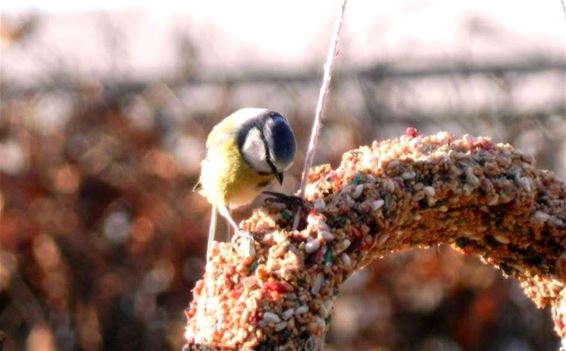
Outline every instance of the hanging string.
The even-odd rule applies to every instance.
[[[326,59],[324,67],[324,74],[322,84],[319,92],[319,96],[309,143],[305,159],[299,193],[299,197],[304,198],[305,190],[310,169],[312,166],[318,142],[326,99],[330,89],[330,85],[335,59],[338,53],[338,46],[343,19],[347,0],[343,0],[339,8],[338,16],[335,23],[330,47]],[[294,219],[293,228],[295,231],[298,227],[299,221],[299,212],[297,212]]]
[[[561,0],[561,2],[563,13],[566,21],[566,6],[564,0]]]

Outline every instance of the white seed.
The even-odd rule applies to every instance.
[[[287,322],[283,321],[281,322],[276,324],[274,328],[276,332],[277,331],[278,332],[286,328],[287,326]]]
[[[501,234],[498,234],[493,237],[497,240],[497,241],[503,244],[508,244],[510,243],[510,239],[506,236]]]
[[[252,310],[256,309],[258,305],[257,301],[254,299],[247,299],[246,301],[246,305],[247,309]],[[257,295],[262,295],[260,294],[262,293],[258,290],[254,290],[257,291]],[[258,297],[260,296],[256,296]]]
[[[459,160],[464,159],[467,157],[467,154],[463,152],[455,152],[452,154],[456,157],[455,158]],[[453,167],[455,167],[454,165]]]
[[[312,253],[316,251],[320,248],[320,241],[316,239],[315,239],[307,242],[305,246],[305,250],[308,254]]]
[[[191,328],[187,328],[184,335],[186,340],[190,342],[193,342],[195,338],[196,334]]]
[[[285,320],[289,320],[295,313],[295,309],[291,308],[290,308],[286,310],[282,313],[282,318]]]
[[[380,199],[379,200],[373,201],[371,205],[373,210],[375,211],[381,208],[384,204],[384,200]]]
[[[249,309],[243,309],[241,316],[240,315],[240,320],[242,324],[246,324],[249,317],[251,313]]]
[[[541,222],[546,222],[550,217],[547,213],[540,211],[536,211],[534,215],[534,219]]]
[[[416,173],[413,171],[405,171],[401,176],[402,178],[407,180],[412,179],[416,177]]]
[[[307,223],[312,226],[317,226],[319,222],[319,216],[310,214],[309,215],[307,218]]]
[[[317,210],[323,209],[327,206],[322,198],[319,198],[315,200],[313,205],[314,207],[314,209],[319,209]]]
[[[365,168],[372,169],[376,168],[378,165],[379,161],[380,160],[371,154],[366,154],[362,159],[362,164]]]
[[[299,307],[295,310],[295,315],[300,315],[309,311],[309,307],[305,305],[303,305]]]
[[[436,195],[435,188],[431,186],[425,186],[423,189],[426,195],[430,197],[434,197]]]
[[[445,143],[451,139],[451,135],[449,133],[445,132],[438,132],[435,136],[438,142],[443,143]]]
[[[314,196],[315,195],[318,188],[317,187],[317,186],[320,181],[321,180],[317,181],[308,185],[307,186],[305,190],[305,198],[309,200],[311,200]]]
[[[314,294],[318,294],[320,291],[322,287],[324,281],[324,277],[323,274],[319,273],[316,277],[314,281],[313,285],[311,289],[311,293]]]
[[[410,140],[409,145],[413,148],[414,148],[418,145],[422,138],[420,137],[416,137]]]
[[[416,202],[421,200],[425,197],[425,193],[423,191],[419,191],[414,195],[413,200]]]
[[[349,193],[353,186],[351,185],[347,185],[343,187],[342,188],[340,191],[341,194],[345,194]]]
[[[324,221],[321,217],[322,216],[314,215],[309,215],[307,218],[307,222],[309,226],[311,226],[316,230],[329,230],[330,228]]]
[[[395,184],[392,180],[388,179],[384,182],[384,189],[390,192],[394,191],[395,189]]]
[[[248,233],[244,231],[240,231],[231,239],[237,249],[238,253],[244,258],[251,257],[255,256],[256,254],[253,237]]]
[[[327,231],[321,231],[320,234],[323,239],[327,241],[332,241],[334,239],[334,235],[331,233]]]
[[[362,194],[364,187],[361,183],[360,185],[357,185],[354,190],[351,194],[351,196],[353,199],[357,199]]]
[[[355,204],[354,200],[348,195],[345,196],[345,200],[346,204],[350,207],[353,207]]]
[[[281,320],[277,314],[270,312],[265,312],[262,319],[265,323],[273,324],[281,322]]]
[[[319,220],[318,224],[318,228],[321,230],[326,231],[330,230],[330,228],[323,220]]]
[[[466,237],[471,238],[476,238],[476,236],[471,232],[466,231],[462,231],[461,234]]]
[[[472,167],[468,167],[465,172],[466,174],[466,179],[467,183],[474,187],[476,187],[480,185],[480,182],[473,172],[473,168]]]
[[[352,266],[351,265],[351,260],[348,254],[344,253],[342,253],[341,258],[343,265],[344,263],[344,268],[348,269],[346,270],[351,270]]]
[[[387,168],[390,169],[397,168],[400,164],[399,160],[393,160],[388,163]]]
[[[351,242],[349,239],[344,239],[337,248],[337,253],[339,253],[345,250],[350,246]]]
[[[561,228],[564,226],[564,222],[560,219],[557,217],[554,216],[549,218],[549,223],[554,226]]]
[[[523,188],[525,190],[528,192],[531,192],[532,188],[531,183],[531,178],[529,177],[521,177],[519,181],[520,184]]]

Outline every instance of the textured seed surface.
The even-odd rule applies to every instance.
[[[334,301],[341,285],[351,274],[390,251],[448,243],[463,253],[481,255],[486,262],[505,269],[505,273],[518,279],[527,295],[539,306],[551,305],[556,333],[566,339],[566,186],[549,172],[537,169],[532,159],[506,144],[496,144],[486,138],[467,135],[459,139],[444,132],[429,136],[403,136],[399,139],[380,141],[345,154],[337,170],[323,164],[311,170],[301,228],[292,232],[292,216],[282,216],[280,212],[293,210],[268,205],[255,211],[242,225],[250,235],[252,255],[243,255],[229,243],[215,244],[203,279],[198,282],[193,291],[194,298],[186,312],[188,320],[185,334],[190,350],[250,350],[273,344],[272,349],[297,350],[322,350]]]

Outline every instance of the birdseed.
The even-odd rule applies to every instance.
[[[505,144],[495,144],[488,138],[465,135],[459,140],[445,132],[430,136],[418,136],[415,129],[408,129],[407,134],[398,139],[386,140],[345,153],[340,166],[334,170],[328,165],[317,166],[310,171],[306,193],[306,211],[301,216],[299,230],[292,231],[293,216],[282,216],[282,212],[291,210],[266,204],[240,225],[249,233],[253,250],[234,250],[231,243],[214,244],[203,278],[193,288],[193,300],[186,312],[187,322],[185,335],[190,350],[322,350],[333,305],[341,284],[353,273],[390,251],[448,243],[460,252],[481,256],[484,261],[517,278],[528,296],[540,307],[551,304],[556,333],[566,339],[566,186],[549,172],[535,168],[532,158]]]

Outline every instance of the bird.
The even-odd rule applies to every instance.
[[[282,185],[284,178],[284,173],[292,164],[295,156],[296,146],[295,135],[286,118],[277,112],[262,108],[247,107],[235,111],[213,127],[207,138],[206,145],[206,156],[201,162],[201,172],[198,182],[193,189],[208,200],[212,207],[208,237],[207,256],[208,262],[216,231],[217,213],[224,217],[237,234],[242,232],[232,217],[230,211],[235,208],[249,204],[266,188],[276,180]]]

